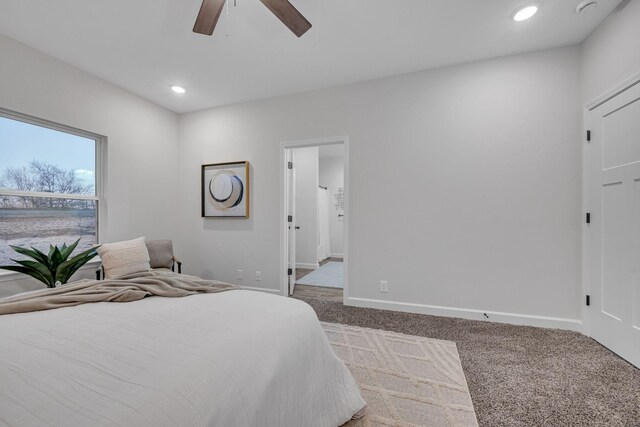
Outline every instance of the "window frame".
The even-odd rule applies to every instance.
[[[107,231],[107,214],[105,197],[107,185],[107,140],[106,136],[21,113],[13,111],[0,107],[0,117],[52,130],[90,139],[95,141],[95,195],[87,195],[23,191],[0,188],[0,196],[8,196],[50,198],[81,200],[93,200],[96,205],[96,241],[99,245],[101,236],[105,236]],[[17,273],[0,270],[0,276],[12,276]]]

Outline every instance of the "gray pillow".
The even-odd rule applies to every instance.
[[[149,263],[151,268],[167,268],[171,269],[173,265],[173,249],[171,240],[147,240],[146,244],[150,259]]]

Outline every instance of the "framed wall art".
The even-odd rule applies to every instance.
[[[202,217],[222,217],[249,218],[250,208],[249,199],[250,195],[249,188],[249,161],[223,163],[201,165],[201,175],[201,207]]]

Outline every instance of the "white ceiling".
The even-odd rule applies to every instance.
[[[580,0],[533,0],[541,6],[539,13],[529,21],[517,23],[511,19],[511,14],[528,0],[290,0],[314,26],[299,40],[257,0],[229,0],[229,14],[225,10],[212,37],[195,34],[191,31],[202,0],[1,0],[0,5],[0,32],[177,112],[183,112],[400,74],[480,59],[579,43],[616,7],[620,0],[599,0],[599,7],[578,17],[574,11]],[[188,89],[185,95],[175,95],[168,88],[176,83]]]

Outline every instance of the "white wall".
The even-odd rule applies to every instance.
[[[485,311],[495,320],[578,328],[580,296],[579,257],[581,212],[580,205],[580,167],[579,47],[570,47],[496,59],[289,96],[202,111],[180,117],[180,168],[181,244],[196,273],[234,282],[235,269],[262,270],[263,281],[246,280],[241,285],[279,290],[280,240],[280,143],[286,141],[341,135],[350,136],[349,168],[351,188],[349,230],[349,303],[480,318]],[[204,221],[198,217],[199,195],[199,167],[201,163],[247,159],[253,163],[252,218],[247,221],[228,220]],[[389,280],[389,293],[379,293],[379,280]]]
[[[586,104],[618,85],[628,78],[640,72],[640,0],[625,1],[582,43],[582,102]]]
[[[338,217],[338,213],[335,206],[336,202],[335,195],[339,188],[344,188],[344,157],[320,157],[319,164],[319,179],[320,185],[327,188],[327,194],[329,209],[329,229],[331,256],[336,257],[342,257],[344,254],[343,243],[344,219]]]
[[[108,157],[107,230],[101,241],[106,242],[145,235],[149,238],[174,238],[178,231],[175,205],[178,199],[177,171],[178,131],[177,115],[137,96],[6,37],[0,37],[0,107],[103,135],[108,136]],[[34,283],[25,279],[20,286],[33,287]],[[187,261],[185,266],[188,273],[193,266]],[[180,254],[181,246],[179,241],[175,250]],[[0,291],[10,288],[0,285]]]
[[[317,197],[319,173],[319,164],[318,147],[295,148],[293,152],[296,177],[296,204],[295,225],[301,227],[296,232],[296,268],[318,269],[318,201]]]

